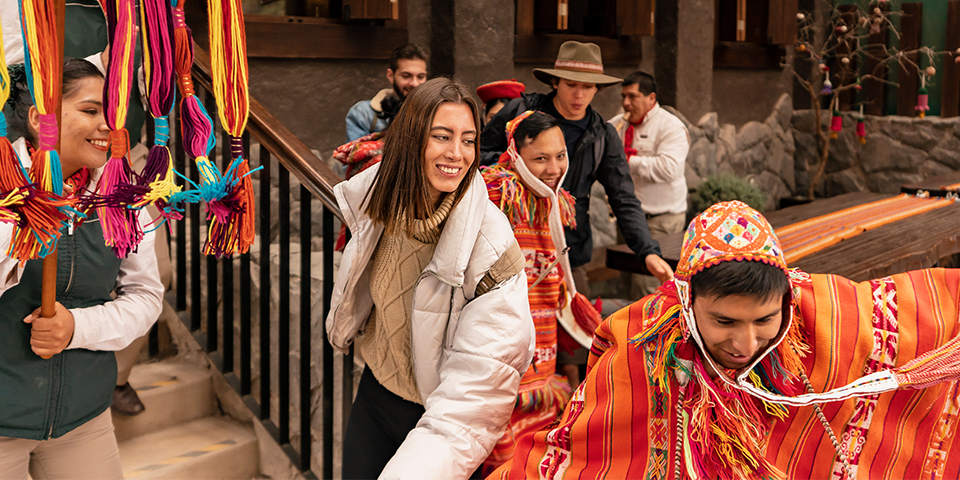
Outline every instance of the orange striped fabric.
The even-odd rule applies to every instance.
[[[559,423],[518,442],[514,458],[488,477],[493,479],[548,478],[616,478],[671,479],[688,478],[684,448],[677,456],[677,412],[679,384],[675,365],[663,383],[651,377],[653,342],[637,346],[629,342],[663,315],[662,289],[660,295],[651,295],[608,318],[597,330],[586,380],[577,388]],[[799,290],[799,319],[810,350],[802,364],[816,392],[838,387],[871,372],[903,364],[959,335],[960,270],[932,269],[901,274],[860,284],[838,276],[795,274],[790,277]],[[850,471],[856,479],[931,479],[960,477],[960,443],[956,442],[960,396],[956,381],[918,390],[906,389],[822,405],[823,411],[850,461]],[[768,430],[766,456],[787,478],[848,479],[836,451],[812,407],[790,408],[785,421],[772,418],[762,428]],[[680,440],[694,442],[691,431],[680,432]],[[710,459],[698,459],[709,467]]]
[[[556,375],[556,367],[558,324],[557,313],[565,296],[565,287],[563,273],[556,261],[557,253],[548,225],[517,215],[508,215],[514,229],[514,234],[525,257],[529,304],[535,327],[536,350],[531,364],[521,379],[517,403],[506,431],[484,464],[485,471],[491,471],[512,457],[516,442],[555,422],[568,402],[571,389],[565,377]],[[491,200],[497,205],[502,205],[503,181],[517,181],[515,174],[505,164],[498,164],[495,169],[486,168],[482,170]],[[534,194],[528,189],[516,189],[517,197],[511,201],[539,202],[539,210],[548,212],[551,208],[550,199],[545,197],[525,198]],[[503,209],[510,209],[504,204]]]
[[[953,199],[917,197],[905,194],[852,207],[809,219],[776,229],[776,234],[780,241],[787,264],[791,264],[799,259],[862,233],[899,220],[953,204]]]

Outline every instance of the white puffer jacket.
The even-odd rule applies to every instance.
[[[500,438],[515,404],[520,378],[527,368],[534,350],[534,328],[528,305],[526,276],[522,273],[511,277],[479,297],[473,298],[478,283],[487,271],[515,241],[509,222],[488,198],[486,187],[479,174],[474,175],[464,197],[449,213],[432,260],[418,279],[413,294],[411,350],[415,377],[426,412],[382,472],[380,479],[465,479],[480,465]],[[336,197],[353,237],[346,247],[335,283],[326,329],[333,346],[345,351],[365,325],[373,306],[370,290],[371,259],[383,231],[383,224],[376,224],[364,213],[361,203],[378,170],[379,164],[334,187]]]

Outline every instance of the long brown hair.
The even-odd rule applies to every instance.
[[[449,78],[441,77],[428,81],[414,89],[408,97],[385,133],[382,158],[375,180],[367,194],[369,201],[364,211],[374,222],[382,223],[388,233],[394,234],[399,231],[411,232],[414,220],[429,217],[435,210],[428,189],[428,181],[424,168],[424,156],[430,131],[436,112],[443,103],[450,103],[469,106],[478,132],[480,123],[479,108],[469,89]],[[474,160],[454,194],[454,206],[463,197],[479,167],[480,154],[478,138],[474,146]]]

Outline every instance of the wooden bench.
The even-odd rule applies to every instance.
[[[960,172],[954,172],[954,173],[926,179],[919,183],[902,185],[901,189],[902,193],[915,194],[919,191],[923,191],[928,193],[933,196],[945,196],[949,193],[959,193],[960,189],[945,190],[943,187],[960,184]]]
[[[862,281],[906,271],[934,266],[942,259],[960,252],[960,203],[948,206],[879,227],[802,258],[790,265],[811,273],[835,273],[855,281]],[[765,215],[775,229],[824,214],[893,196],[888,194],[856,192],[778,210]],[[607,249],[606,264],[608,268],[644,274],[648,274],[642,261],[625,245],[618,245]],[[660,241],[663,258],[675,268],[680,255],[683,234],[673,234]]]

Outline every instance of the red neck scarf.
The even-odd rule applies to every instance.
[[[629,157],[637,154],[638,153],[636,149],[631,147],[632,145],[635,133],[635,127],[642,123],[646,115],[644,115],[635,122],[630,122],[626,130],[624,137],[624,146],[626,155],[629,160]]]

